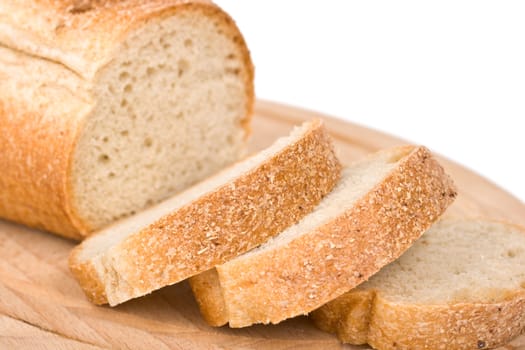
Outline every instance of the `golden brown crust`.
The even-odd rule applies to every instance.
[[[213,268],[205,272],[192,277],[188,280],[202,315],[206,322],[211,326],[218,327],[225,325],[228,321],[228,316],[217,271]]]
[[[367,343],[372,306],[375,298],[375,292],[372,290],[353,290],[327,303],[320,308],[313,311],[310,316],[318,328],[329,333],[335,333],[342,342],[358,345]]]
[[[394,170],[379,184],[342,215],[334,218],[311,232],[304,234],[281,247],[231,261],[217,268],[231,327],[242,327],[257,323],[277,323],[287,318],[310,312],[366,280],[381,268],[401,255],[443,212],[457,195],[451,180],[425,147],[408,147],[392,152],[402,158]]]
[[[67,195],[66,186],[71,153],[79,124],[79,117],[83,116],[88,108],[84,103],[77,101],[64,91],[55,91],[50,88],[36,86],[25,94],[26,102],[15,94],[2,89],[0,96],[0,167],[2,171],[0,178],[0,217],[30,226],[60,234],[67,237],[78,239],[82,237],[79,232],[84,231],[83,227],[74,224],[67,209]],[[59,105],[65,100],[74,101],[68,104]]]
[[[368,343],[376,349],[383,350],[436,349],[458,350],[495,348],[505,344],[525,331],[525,292],[521,291],[515,293],[503,301],[495,303],[462,303],[446,305],[424,305],[391,302],[379,292],[368,290],[347,293],[312,313],[312,319],[319,328],[332,333],[336,333],[340,340],[346,343],[359,344]],[[373,301],[368,313],[364,318],[355,316],[361,311],[359,303],[352,303],[357,299],[363,300],[366,298]],[[350,325],[357,325],[361,331],[357,332]]]
[[[242,55],[245,68],[242,72],[247,95],[246,112],[240,123],[248,135],[254,100],[253,76],[254,71],[249,52],[242,36],[232,19],[218,7],[208,1],[158,0],[149,1],[85,0],[39,0],[11,1],[0,2],[0,49],[10,50],[12,55],[17,56],[12,66],[2,63],[0,71],[0,166],[3,171],[0,181],[0,217],[75,239],[82,239],[94,229],[90,223],[83,220],[74,208],[71,175],[73,151],[80,131],[93,106],[91,89],[96,82],[97,74],[113,57],[115,49],[125,40],[131,31],[145,24],[151,19],[167,17],[183,11],[211,17],[217,22],[217,26],[236,43]],[[25,85],[23,89],[2,87],[2,81]],[[19,67],[22,60],[29,71],[24,71]],[[31,78],[21,84],[25,76]],[[60,80],[66,87],[57,85]]]
[[[340,177],[341,165],[334,152],[332,141],[321,121],[314,121],[301,138],[255,168],[216,190],[205,195],[172,213],[160,218],[154,223],[127,238],[112,249],[110,255],[97,258],[107,270],[111,270],[111,276],[100,269],[94,278],[103,279],[109,303],[114,305],[182,280],[210,269],[257,246],[299,220],[313,209],[325,195],[331,191]],[[92,283],[85,283],[81,286],[86,289],[88,295],[94,295],[98,291],[89,289]],[[76,261],[73,257],[72,263],[79,268],[92,262]],[[84,249],[82,243],[75,251]]]
[[[79,259],[78,255],[80,250],[74,249],[69,257],[69,267],[72,273],[82,287],[86,296],[92,303],[99,305],[107,303],[107,298],[105,293],[104,286],[99,279],[95,267],[89,261],[81,264],[78,263]]]

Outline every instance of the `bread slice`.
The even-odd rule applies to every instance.
[[[98,304],[108,303],[112,306],[183,280],[191,276],[207,270],[255,247],[299,220],[314,208],[321,198],[331,191],[340,177],[341,166],[334,152],[332,141],[320,120],[314,120],[294,129],[290,135],[276,141],[271,147],[201,183],[185,192],[135,216],[123,220],[87,239],[73,251],[70,257],[70,268],[86,293],[89,299]]]
[[[345,343],[360,344],[368,343],[378,350],[397,349],[485,349],[499,347],[525,331],[525,229],[515,226],[492,221],[461,219],[445,219],[434,226],[399,259],[387,266],[365,283],[348,293],[330,302],[312,313],[312,318],[319,328],[334,333]]]
[[[451,180],[425,147],[406,146],[376,153],[344,170],[342,179],[334,191],[324,199],[313,212],[265,244],[202,275],[193,277],[190,282],[200,308],[207,322],[214,326],[220,326],[228,322],[231,327],[242,327],[257,323],[277,323],[285,319],[310,312],[366,280],[382,267],[398,257],[436,220],[453,200],[456,192]]]
[[[93,231],[160,201],[238,160],[243,156],[253,105],[253,68],[248,50],[240,32],[231,18],[211,2],[194,0],[61,1],[1,0],[0,5],[0,184],[0,217],[80,240]]]

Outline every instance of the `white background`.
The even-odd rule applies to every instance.
[[[525,167],[522,162],[525,145],[523,122],[525,115],[525,1],[359,1],[327,0],[321,1],[279,0],[216,0],[237,22],[249,45],[256,68],[256,92],[258,97],[311,109],[394,134],[417,144],[422,144],[478,172],[525,201]]]

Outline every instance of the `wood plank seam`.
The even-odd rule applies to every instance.
[[[78,342],[83,344],[92,346],[97,348],[110,350],[108,349],[110,348],[106,348],[99,346],[101,345],[91,343],[84,340],[72,337],[50,329],[47,329],[36,324],[34,324],[23,319],[10,315],[0,312],[0,316],[2,316],[25,324],[38,329],[39,330],[43,332],[58,336],[59,337]]]

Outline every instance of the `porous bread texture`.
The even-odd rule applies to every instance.
[[[403,255],[357,288],[330,302],[312,313],[312,318],[319,328],[336,334],[342,342],[355,344],[368,343],[376,349],[485,349],[499,347],[525,331],[525,232],[523,228],[494,221],[469,219],[443,219],[429,230]]]
[[[182,14],[154,21],[132,34],[123,44],[114,60],[101,74],[96,89],[98,103],[82,130],[74,153],[72,175],[75,207],[81,217],[95,229],[155,203],[206,177],[241,157],[247,133],[243,126],[248,110],[249,98],[245,90],[245,69],[242,53],[231,38],[219,32],[216,24],[209,18],[191,13]]]
[[[0,181],[0,216],[66,236],[79,239],[108,224],[160,201],[243,157],[253,105],[253,68],[247,48],[234,22],[216,6],[207,1],[152,0],[146,3],[136,0],[121,2],[108,0],[79,2],[71,1],[8,1],[0,3],[0,106],[0,165],[5,172]]]
[[[383,266],[395,259],[402,253],[438,218],[453,200],[456,194],[454,184],[425,147],[406,146],[379,152],[345,169],[340,183],[310,214],[269,241],[255,249],[190,280],[194,294],[204,317],[210,325],[217,326],[229,323],[230,327],[242,327],[257,323],[277,323],[285,319],[310,312],[366,280]]]
[[[169,199],[154,207],[117,223],[87,239],[73,251],[70,257],[70,267],[89,299],[95,303],[115,305],[205,271],[257,246],[299,220],[314,208],[324,196],[332,190],[340,176],[341,166],[334,152],[332,141],[320,120],[313,120],[294,130],[289,136],[279,139],[269,148],[233,166],[195,186],[182,194]]]

